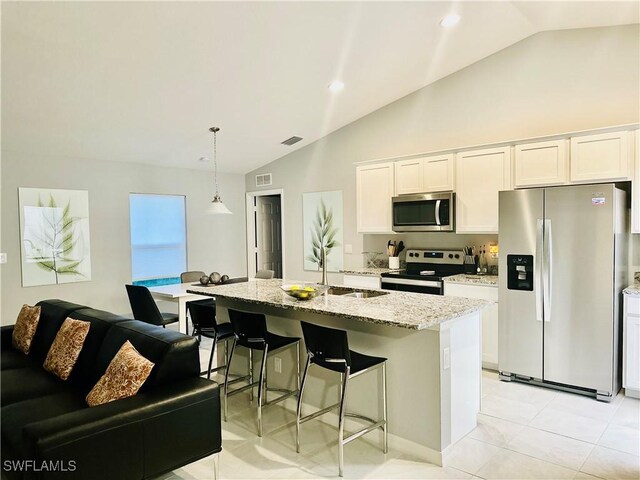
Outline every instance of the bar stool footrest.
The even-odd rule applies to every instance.
[[[358,438],[379,428],[383,428],[387,421],[381,420],[370,425],[358,431],[352,433],[343,439],[343,444],[345,445],[354,440]]]
[[[324,408],[313,413],[300,418],[300,422],[301,424],[307,421],[311,420],[320,416],[334,409],[338,408],[340,404],[336,402],[336,404]]]

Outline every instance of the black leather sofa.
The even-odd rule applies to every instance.
[[[173,331],[60,300],[46,300],[37,304],[42,307],[40,320],[28,357],[15,350],[11,346],[12,325],[0,328],[1,420],[2,478],[115,480],[142,479],[152,478],[221,451],[220,397],[217,384],[199,377],[200,367],[197,341],[193,338]],[[85,396],[104,372],[111,360],[127,339],[142,355],[155,363],[153,370],[137,395],[94,407],[87,407]],[[67,317],[90,322],[91,326],[80,355],[69,379],[65,382],[43,369],[42,364],[59,328]]]

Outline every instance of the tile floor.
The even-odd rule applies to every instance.
[[[640,479],[640,401],[619,395],[609,405],[590,398],[521,384],[500,382],[496,373],[485,371],[483,375],[483,406],[478,418],[478,427],[453,447],[447,467],[439,467],[393,449],[393,443],[386,457],[381,451],[375,434],[357,440],[345,447],[345,478],[380,479],[459,479],[474,478],[497,479]],[[337,429],[314,419],[303,426],[301,454],[295,452],[294,427],[284,425],[295,420],[294,415],[280,407],[270,407],[265,417],[265,436],[261,439],[256,436],[255,410],[250,407],[247,395],[241,394],[230,399],[229,410],[231,414],[228,422],[223,424],[223,451],[219,457],[219,471],[221,479],[293,479],[337,477]],[[213,459],[209,457],[163,476],[162,480],[195,479],[213,479]],[[208,358],[207,345],[203,343],[203,366]]]

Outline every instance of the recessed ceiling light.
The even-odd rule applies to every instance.
[[[440,24],[442,27],[447,28],[454,26],[460,21],[460,15],[454,13],[452,14],[447,15],[441,19]]]
[[[328,88],[331,92],[336,93],[341,91],[344,87],[344,83],[341,81],[335,81],[331,83],[330,83]]]

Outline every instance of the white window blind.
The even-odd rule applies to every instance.
[[[174,195],[130,194],[130,221],[132,264],[132,279],[135,283],[160,284],[148,282],[162,279],[164,283],[179,283],[180,272],[186,271],[187,262],[185,197]]]

